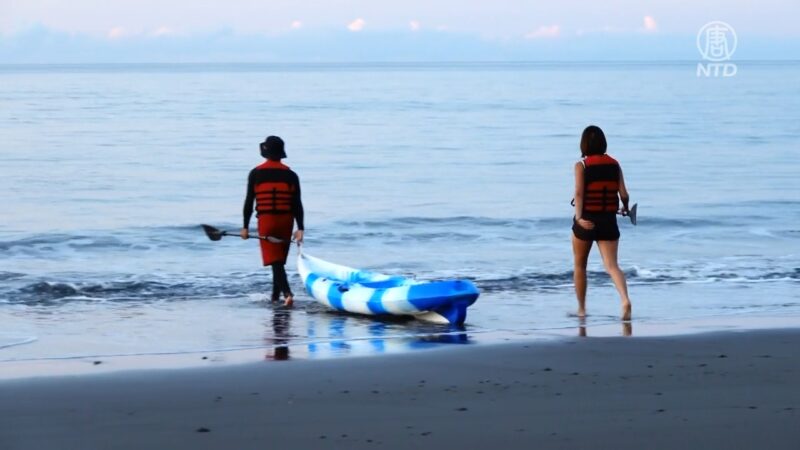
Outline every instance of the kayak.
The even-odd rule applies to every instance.
[[[369,271],[356,269],[328,262],[301,252],[298,257],[297,268],[309,295],[319,302],[336,310],[368,315],[410,315],[422,320],[438,323],[461,325],[466,320],[466,309],[478,299],[479,291],[470,280],[419,281],[403,277],[386,275]]]

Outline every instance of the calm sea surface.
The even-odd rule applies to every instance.
[[[620,263],[628,275],[636,322],[761,313],[800,313],[800,139],[800,64],[739,63],[738,75],[728,79],[697,78],[695,63],[675,64],[508,64],[416,65],[0,66],[0,361],[104,355],[186,352],[298,344],[312,355],[403,350],[438,341],[474,342],[495,331],[524,334],[575,326],[570,238],[572,174],[582,127],[597,123],[608,135],[609,153],[621,161],[633,202],[639,202],[639,226],[621,221]],[[288,163],[301,177],[306,215],[306,252],[333,262],[425,279],[460,277],[474,280],[483,293],[469,312],[465,335],[417,321],[381,321],[327,312],[307,297],[294,270],[294,249],[290,261],[290,279],[299,298],[293,311],[283,311],[263,302],[271,285],[254,241],[208,241],[198,226],[201,222],[238,230],[248,170],[260,162],[257,145],[268,133],[282,136],[287,143]],[[590,259],[589,324],[615,322],[620,302],[595,253]]]

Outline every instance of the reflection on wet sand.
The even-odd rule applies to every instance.
[[[630,321],[626,321],[622,323],[623,327],[623,330],[622,334],[627,337],[632,336],[633,331],[632,328],[632,322]]]
[[[470,342],[465,328],[447,325],[442,325],[422,334],[399,334],[396,325],[398,319],[381,320],[377,318],[364,318],[330,312],[308,315],[308,336],[314,341],[307,345],[309,356],[314,357],[339,356],[343,354],[356,355],[368,355],[390,353],[398,353],[427,348],[443,344],[465,344]]]
[[[266,338],[267,343],[273,345],[271,355],[269,352],[266,356],[266,359],[279,360],[289,360],[289,348],[291,317],[291,310],[277,307],[272,309],[272,318],[271,322],[272,328],[272,337]]]
[[[587,337],[588,335],[587,330],[586,317],[579,317],[579,324],[578,333],[579,337]],[[632,322],[630,321],[622,321],[622,336],[629,337],[633,335]]]

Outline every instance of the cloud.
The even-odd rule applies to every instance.
[[[658,25],[656,21],[653,17],[648,15],[643,18],[643,31],[652,33],[658,31]]]
[[[159,37],[172,35],[174,34],[174,30],[170,28],[165,26],[162,26],[152,32],[151,35],[155,37]]]
[[[569,36],[573,29],[562,28],[557,39],[525,39],[519,34],[509,39],[488,39],[481,35],[458,31],[441,33],[435,32],[437,22],[425,23],[419,32],[409,32],[407,18],[399,22],[401,28],[386,32],[373,30],[372,24],[357,35],[345,28],[347,20],[335,29],[304,24],[303,31],[243,34],[230,29],[213,30],[195,34],[168,22],[158,22],[146,30],[122,26],[114,34],[123,38],[108,39],[110,26],[99,33],[75,33],[34,25],[0,38],[0,62],[16,64],[150,63],[304,63],[377,62],[510,61],[684,61],[698,58],[696,46],[685,44],[696,36],[666,33],[641,34],[641,16],[637,15],[630,24],[636,27],[615,33],[604,33],[601,27],[582,38]],[[742,49],[741,59],[800,60],[800,38],[751,38],[753,43]],[[175,30],[174,34],[153,39],[152,32],[165,23]],[[281,31],[288,31],[292,18],[283,18]]]
[[[421,26],[420,22],[416,20],[413,20],[409,22],[409,26],[412,31],[416,31],[420,30]]]
[[[559,25],[552,25],[548,26],[541,26],[537,29],[533,31],[526,34],[524,38],[528,39],[551,38],[555,38],[561,35],[561,30]]]
[[[362,31],[366,23],[363,18],[358,18],[348,24],[347,28],[352,32],[357,32]]]
[[[115,27],[108,31],[107,36],[110,39],[118,39],[124,37],[127,33],[125,29],[121,27]]]
[[[292,29],[298,29],[302,28],[303,24],[300,20],[293,20],[290,25]]]

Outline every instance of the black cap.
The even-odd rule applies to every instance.
[[[275,160],[286,158],[287,156],[284,149],[284,141],[280,137],[274,136],[268,136],[265,141],[260,144],[261,155],[265,158]]]

